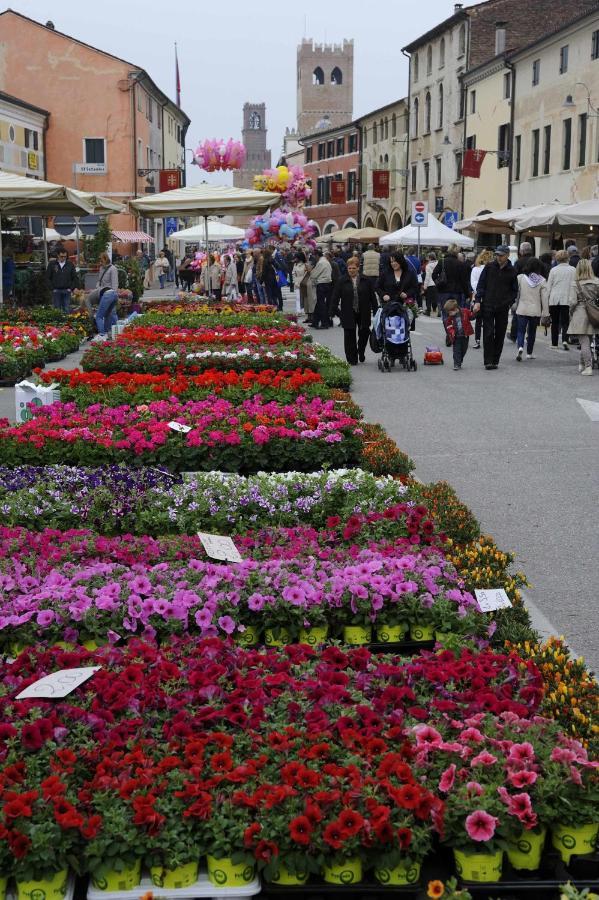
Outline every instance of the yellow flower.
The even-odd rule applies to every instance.
[[[428,883],[427,894],[427,898],[441,898],[445,891],[445,887],[443,883],[439,880],[433,880]]]

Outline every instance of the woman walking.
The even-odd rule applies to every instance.
[[[213,296],[219,301],[221,297],[221,267],[216,261],[214,254],[210,253],[205,263],[203,270],[203,283],[207,294]]]
[[[298,251],[293,267],[292,274],[292,280],[294,285],[295,301],[295,311],[298,316],[304,307],[304,300],[306,292],[306,285],[303,285],[304,278],[307,276],[306,257],[302,251]]]
[[[593,375],[592,359],[590,341],[591,335],[599,334],[599,327],[592,324],[587,313],[587,302],[592,301],[599,302],[599,279],[594,275],[590,261],[583,258],[578,263],[575,270],[575,278],[570,289],[570,317],[569,328],[570,334],[578,336],[580,344],[580,356],[579,371],[581,375],[589,376]]]
[[[524,350],[524,342],[526,336],[526,359],[535,359],[533,352],[537,327],[539,323],[539,319],[548,317],[548,294],[546,281],[542,274],[543,266],[539,259],[531,257],[525,261],[523,273],[517,276],[518,286],[518,294],[516,302],[517,330],[517,350],[516,361],[522,361]]]
[[[556,253],[556,264],[550,271],[547,283],[549,302],[549,310],[551,317],[551,337],[552,349],[557,350],[561,331],[563,349],[569,351],[567,336],[569,328],[569,320],[571,296],[571,290],[576,277],[576,269],[569,264],[569,253],[565,250],[561,250]]]
[[[224,295],[227,300],[238,300],[239,296],[237,278],[237,269],[236,264],[230,255],[224,255],[224,262],[225,271],[224,282]]]
[[[251,303],[253,299],[252,285],[253,277],[254,259],[252,253],[248,250],[245,257],[242,274],[242,280],[244,292],[246,298],[246,302]]]
[[[368,277],[360,274],[358,262],[353,256],[347,263],[347,274],[340,277],[333,288],[331,305],[335,315],[339,316],[344,332],[344,346],[346,359],[350,365],[357,365],[358,361],[365,362],[365,349],[368,341],[372,314],[377,308],[377,299],[373,284]]]
[[[428,260],[425,267],[424,281],[423,285],[424,289],[426,308],[425,315],[430,317],[433,312],[437,316],[438,300],[438,293],[437,288],[432,278],[432,274],[437,264],[437,258],[436,253],[432,252],[428,254]]]
[[[157,272],[161,290],[164,289],[166,278],[170,269],[170,263],[163,250],[161,250],[157,259],[155,260],[154,267]]]
[[[493,261],[494,257],[491,250],[487,249],[481,252],[476,259],[475,264],[470,273],[470,283],[474,297],[476,294],[476,290],[480,276],[485,266]],[[482,328],[482,316],[479,311],[476,317],[475,323],[474,336],[475,339],[473,349],[480,349],[480,343]]]
[[[400,300],[404,302],[409,299],[416,301],[419,293],[419,286],[415,272],[401,252],[393,252],[390,258],[390,269],[378,279],[377,292],[382,303],[386,303],[390,300]],[[353,259],[348,261],[348,270],[349,264]]]
[[[272,251],[266,248],[263,252],[263,260],[261,278],[262,284],[264,288],[266,303],[274,306],[278,306],[278,288],[276,276],[276,272],[272,257]]]

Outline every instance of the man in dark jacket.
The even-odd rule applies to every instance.
[[[52,301],[54,308],[58,309],[65,313],[69,313],[70,309],[72,291],[78,286],[76,270],[73,264],[68,260],[67,251],[63,248],[59,248],[58,253],[57,260],[50,261],[46,272],[47,278],[52,294]]]
[[[456,298],[461,308],[468,307],[471,293],[470,274],[469,267],[457,257],[458,248],[454,245],[449,247],[447,253],[436,266],[432,273],[432,278],[438,290],[438,308],[442,311],[446,300]]]
[[[352,365],[365,361],[365,350],[369,335],[372,314],[377,308],[377,300],[374,288],[370,280],[359,273],[359,263],[356,257],[351,257],[347,263],[348,273],[337,281],[332,294],[333,307],[335,314],[339,316],[344,330],[344,348],[347,361]]]
[[[483,345],[485,370],[493,370],[498,368],[506,333],[510,306],[514,303],[518,293],[518,283],[516,273],[509,259],[509,247],[502,245],[495,249],[495,261],[486,265],[482,272],[477,285],[476,300],[481,303],[481,309],[483,328]]]

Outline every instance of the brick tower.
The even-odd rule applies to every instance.
[[[343,40],[342,44],[316,44],[310,39],[303,39],[297,50],[297,130],[301,136],[314,131],[318,123],[324,120],[330,120],[330,127],[345,124],[351,121],[353,116],[353,57],[354,51],[353,40]]]
[[[242,141],[246,149],[246,163],[243,169],[234,171],[233,176],[233,186],[252,189],[253,185],[253,177],[257,174],[261,174],[264,169],[271,167],[271,151],[266,148],[267,133],[265,117],[265,103],[253,103],[245,102],[243,109]]]

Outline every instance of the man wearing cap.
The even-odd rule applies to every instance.
[[[483,330],[483,345],[485,370],[494,370],[498,368],[506,333],[510,306],[515,302],[518,292],[517,275],[509,259],[509,247],[500,244],[495,250],[495,260],[484,267],[478,282],[476,292],[476,300],[481,303]]]

